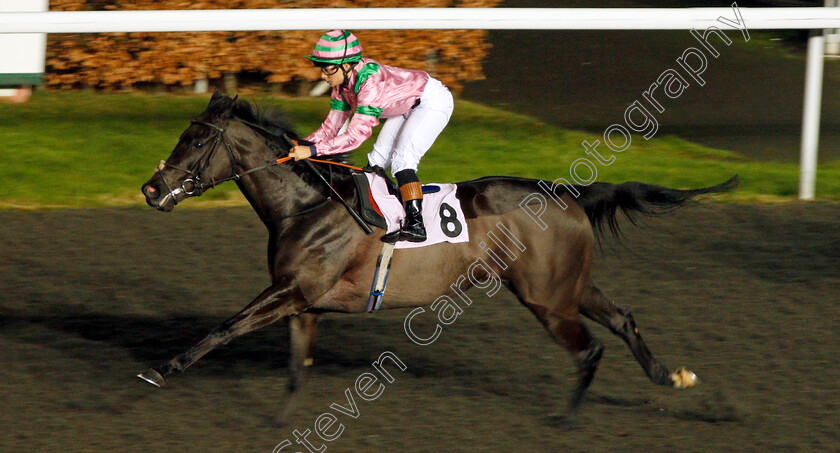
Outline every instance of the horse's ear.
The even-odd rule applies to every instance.
[[[206,112],[214,117],[224,120],[230,118],[236,101],[236,99],[233,99],[216,89],[213,94],[207,107]]]
[[[226,107],[222,113],[221,118],[228,119],[232,116],[233,110],[236,106],[237,101],[238,97],[238,94],[233,97],[234,98],[227,97]]]
[[[225,97],[225,99],[223,102],[223,107],[221,111],[219,111],[219,115],[220,119],[226,120],[232,117],[233,111],[236,104],[236,98]]]
[[[216,89],[213,94],[208,104],[207,109],[211,109],[211,106],[218,105],[218,101],[219,102],[225,98],[226,96],[217,89]]]

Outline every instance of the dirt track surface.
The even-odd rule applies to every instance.
[[[571,358],[550,340],[530,314],[505,292],[488,299],[472,293],[475,303],[430,346],[412,344],[403,332],[404,311],[323,317],[313,367],[291,426],[280,429],[269,425],[286,387],[286,326],[265,328],[222,347],[158,390],[133,375],[184,350],[247,303],[269,283],[263,257],[267,233],[249,209],[179,210],[167,216],[148,209],[35,212],[1,212],[0,297],[0,451],[266,451],[299,430],[311,429],[318,414],[331,411],[346,429],[325,451],[475,452],[480,451],[808,451],[840,449],[838,340],[840,336],[838,204],[743,206],[706,203],[648,223],[644,229],[627,227],[625,246],[608,245],[597,258],[596,281],[608,295],[631,308],[650,349],[669,367],[684,365],[699,374],[701,387],[682,391],[652,385],[622,343],[598,325],[591,329],[608,347],[576,430],[562,430],[557,426],[574,379]],[[330,409],[331,402],[347,406],[344,393],[383,351],[393,351],[408,367],[404,373],[392,368],[395,380],[375,402],[356,400],[360,414],[356,420]],[[316,447],[323,443],[313,433],[310,437]]]

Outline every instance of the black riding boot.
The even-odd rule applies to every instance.
[[[406,214],[405,220],[400,230],[387,235],[382,239],[387,242],[403,241],[416,242],[421,242],[425,241],[427,236],[422,217],[422,186],[418,179],[414,170],[406,169],[395,174],[400,190],[400,195],[402,199]]]
[[[410,242],[422,242],[426,240],[426,230],[423,223],[422,212],[422,198],[420,199],[415,199],[404,202],[406,215],[405,222],[402,227],[401,234],[401,240],[406,240]]]

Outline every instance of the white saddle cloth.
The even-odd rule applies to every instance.
[[[440,187],[439,191],[424,194],[422,204],[422,215],[427,234],[427,240],[422,242],[397,241],[395,249],[424,247],[444,242],[457,243],[470,241],[467,226],[460,202],[456,196],[457,185],[453,184],[430,184],[426,187]],[[398,230],[405,217],[404,207],[399,200],[388,192],[387,185],[383,178],[372,173],[366,173],[373,199],[386,220],[389,233]]]

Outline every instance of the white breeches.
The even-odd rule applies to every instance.
[[[452,94],[443,84],[434,78],[430,78],[421,97],[420,104],[409,112],[403,115],[387,119],[382,127],[372,150],[368,155],[368,161],[370,165],[376,165],[386,169],[390,167],[392,175],[404,169],[417,170],[419,161],[430,148],[438,136],[447,124],[453,111],[454,105]]]

